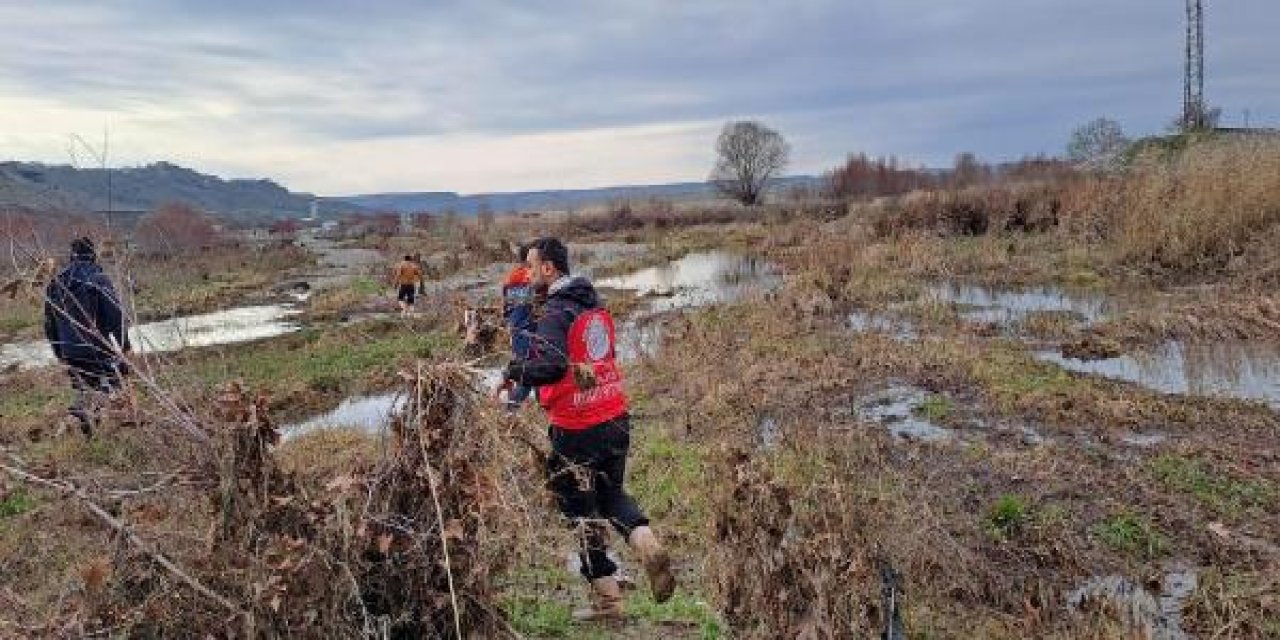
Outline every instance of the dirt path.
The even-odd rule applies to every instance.
[[[377,273],[380,268],[388,266],[385,257],[377,250],[365,248],[352,248],[339,246],[335,241],[305,233],[299,240],[307,248],[320,255],[318,263],[313,269],[290,275],[291,279],[302,279],[307,281],[313,291],[318,291],[340,287],[349,283],[359,277]]]

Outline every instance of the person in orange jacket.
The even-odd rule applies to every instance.
[[[414,261],[412,255],[405,255],[403,260],[395,265],[392,273],[393,283],[397,288],[397,300],[402,314],[408,314],[412,312],[415,302],[417,290],[423,281],[423,271],[421,266]]]

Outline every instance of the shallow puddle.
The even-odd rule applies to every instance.
[[[392,394],[359,397],[346,399],[335,409],[300,422],[283,426],[281,431],[285,440],[321,429],[354,429],[373,433],[377,433],[387,426],[393,413],[403,408],[407,398],[404,394]]]
[[[1258,343],[1240,343],[1186,344],[1179,342],[1168,342],[1154,350],[1124,355],[1116,358],[1088,361],[1065,357],[1055,351],[1042,351],[1035,354],[1039,359],[1056,364],[1068,370],[1132,382],[1163,393],[1205,396],[1219,396],[1264,402],[1280,410],[1280,347]]]
[[[887,335],[898,341],[915,340],[920,336],[915,323],[907,319],[897,317],[884,313],[853,311],[847,317],[848,326],[856,333],[878,333]]]
[[[894,385],[882,391],[863,398],[858,401],[853,414],[864,421],[882,424],[896,440],[934,442],[950,440],[954,437],[953,431],[937,425],[917,414],[927,402],[932,394],[922,389],[908,385]]]
[[[626,275],[602,279],[595,283],[598,287],[633,292],[650,300],[647,305],[618,326],[618,357],[624,361],[634,361],[642,357],[655,355],[661,342],[662,320],[659,316],[665,313],[739,300],[747,296],[776,289],[782,284],[781,272],[775,265],[755,258],[725,251],[713,251],[690,254],[663,265],[648,268]]]
[[[285,440],[321,429],[353,429],[375,434],[379,433],[389,426],[392,415],[404,408],[408,398],[404,393],[388,393],[369,396],[360,396],[344,399],[337,408],[294,423],[282,426],[281,431]],[[481,369],[476,381],[478,387],[489,397],[501,382],[502,370],[497,368]],[[537,401],[531,397],[527,402]]]
[[[661,329],[660,322],[656,319],[631,318],[625,321],[617,327],[617,357],[624,362],[633,362],[642,358],[656,355],[661,338]]]
[[[1117,300],[1097,293],[1070,291],[1055,287],[1044,287],[1021,289],[1009,289],[962,283],[948,282],[933,285],[928,292],[930,296],[940,301],[953,303],[969,308],[962,312],[961,316],[972,321],[1008,325],[1021,320],[1031,313],[1042,312],[1063,312],[1082,317],[1086,323],[1095,323],[1114,316],[1123,311],[1123,304]]]
[[[776,449],[782,441],[783,434],[780,426],[778,422],[774,417],[766,415],[759,420],[757,427],[758,444],[760,448],[767,451]]]
[[[1092,578],[1068,596],[1068,607],[1074,611],[1100,608],[1113,613],[1138,636],[1155,640],[1182,640],[1189,637],[1182,628],[1182,612],[1188,599],[1194,594],[1198,583],[1198,574],[1194,568],[1182,565],[1170,565],[1161,581],[1160,592],[1157,596],[1125,577],[1115,575]]]
[[[643,269],[634,273],[600,280],[595,284],[604,288],[635,291],[640,296],[651,297],[650,311],[654,313],[734,301],[747,295],[776,289],[782,282],[780,271],[776,266],[760,259],[724,251],[710,251],[690,254],[663,265]]]
[[[130,328],[130,338],[135,352],[146,353],[170,352],[186,348],[238,343],[283,335],[301,329],[300,325],[290,319],[301,311],[289,306],[276,304],[244,307],[211,313],[184,317],[143,324]],[[0,368],[16,365],[21,369],[55,364],[56,360],[46,341],[0,345]]]
[[[1124,436],[1120,439],[1124,444],[1138,448],[1151,448],[1162,444],[1168,440],[1168,436],[1162,433],[1154,432],[1152,433],[1132,433]]]

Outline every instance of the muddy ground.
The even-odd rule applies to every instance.
[[[648,253],[584,236],[580,255],[601,276],[625,275],[716,246],[754,259],[748,287],[740,270],[709,269],[713,283],[701,289],[668,267],[665,282],[613,280],[609,303],[641,339],[627,364],[635,424],[629,483],[679,557],[682,588],[673,602],[655,607],[642,589],[628,593],[634,621],[613,629],[571,623],[569,609],[586,601],[578,579],[564,565],[574,541],[556,520],[535,482],[513,480],[509,496],[522,504],[521,550],[512,569],[494,577],[507,621],[526,637],[865,637],[879,634],[886,621],[884,567],[902,576],[896,600],[909,637],[1275,637],[1280,634],[1280,422],[1270,350],[1280,340],[1274,296],[1229,279],[1190,284],[1109,271],[1078,251],[1037,237],[872,240],[853,219],[777,221],[644,232]],[[47,473],[117,492],[178,471],[163,453],[177,404],[195,417],[228,378],[268,392],[267,406],[280,423],[303,421],[348,399],[396,389],[398,372],[416,361],[462,360],[454,305],[490,299],[502,264],[463,256],[437,286],[431,307],[410,320],[393,314],[370,247],[334,247],[362,252],[349,269],[336,259],[280,279],[324,279],[302,307],[302,331],[257,342],[180,352],[157,359],[148,376],[159,393],[139,393],[146,420],[164,429],[112,424],[90,443],[57,427],[68,394],[57,371],[42,369],[6,374],[0,440],[7,454]],[[0,618],[0,634],[16,634],[80,615],[106,582],[124,580],[129,560],[100,524],[54,493],[7,479],[0,490],[0,600],[12,605]],[[192,563],[212,512],[197,499],[206,488],[195,485],[160,496],[118,494],[118,510],[146,537]],[[281,464],[323,485],[382,455],[380,431],[320,429],[280,445]],[[1112,377],[1069,370],[1066,365],[1136,356],[1172,342],[1182,348],[1183,390],[1153,383],[1169,364],[1156,358],[1149,376]],[[1191,372],[1188,354],[1228,340],[1260,360],[1230,376],[1237,354],[1210,354]],[[514,423],[537,438],[542,417],[529,406]]]

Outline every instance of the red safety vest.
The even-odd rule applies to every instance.
[[[577,317],[569,329],[567,340],[569,367],[561,381],[538,388],[539,402],[547,412],[552,425],[568,431],[585,430],[618,417],[627,412],[628,404],[623,389],[623,375],[616,361],[616,337],[613,319],[607,310],[602,308],[585,311]],[[579,388],[574,373],[575,365],[588,365],[594,371],[596,382],[594,388],[584,390]]]

